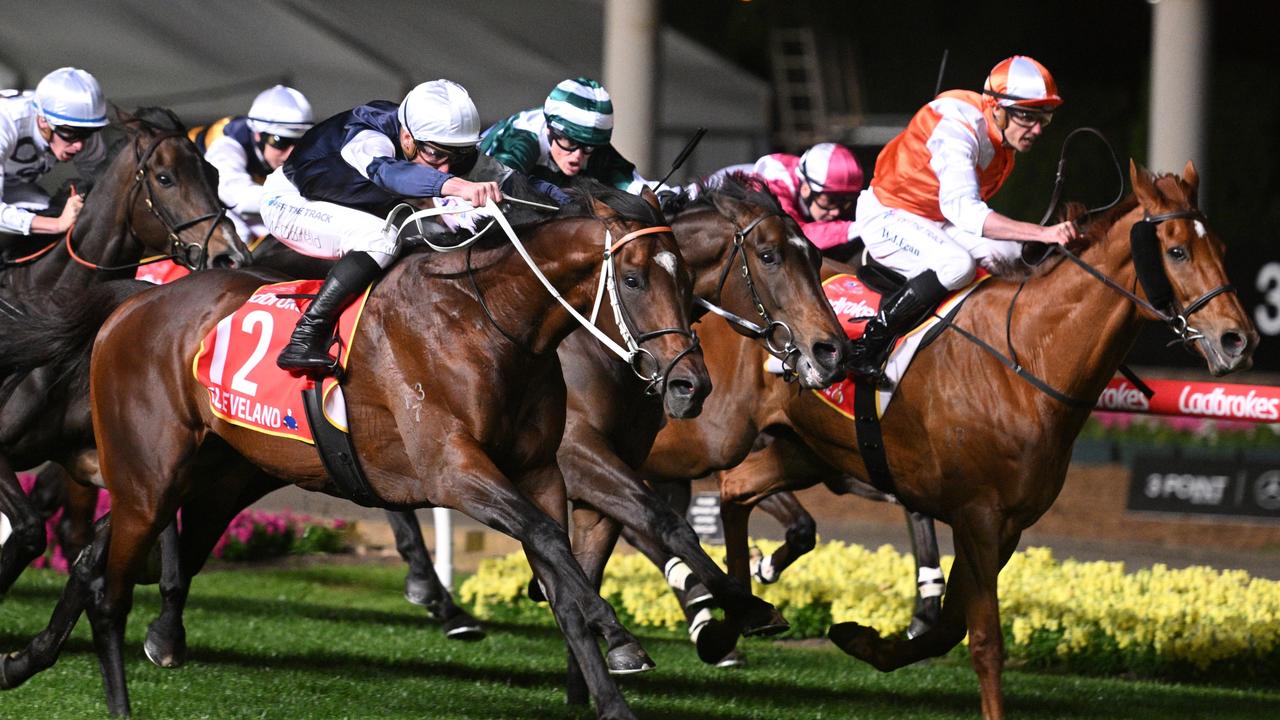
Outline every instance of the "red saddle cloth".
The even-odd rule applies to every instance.
[[[854,275],[841,273],[833,276],[823,281],[823,288],[827,298],[850,340],[861,338],[867,322],[878,310],[882,299],[881,294],[867,286]]]
[[[147,281],[156,284],[165,284],[190,274],[189,270],[171,260],[166,259],[140,266],[136,271],[135,279]]]
[[[245,304],[221,321],[202,341],[193,363],[194,377],[209,390],[210,407],[214,414],[230,423],[280,437],[286,437],[313,444],[313,436],[303,408],[301,392],[311,381],[306,378],[293,376],[277,367],[275,360],[282,348],[287,344],[299,317],[310,302],[309,298],[292,299],[280,295],[313,294],[320,288],[322,280],[298,280],[263,286],[253,293]],[[341,314],[338,324],[338,358],[343,368],[347,365],[351,343],[368,295],[369,289]],[[322,387],[326,414],[340,427],[346,428],[345,410],[335,378],[325,378]]]

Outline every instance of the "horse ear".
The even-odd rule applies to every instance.
[[[1192,160],[1188,160],[1183,171],[1183,178],[1189,189],[1189,197],[1193,204],[1198,204],[1198,184],[1199,182],[1198,173]]]
[[[646,201],[653,209],[660,212],[662,211],[661,204],[658,198],[651,188],[646,185],[643,185],[639,196]]]
[[[1130,178],[1134,193],[1142,204],[1151,209],[1157,205],[1159,194],[1150,171],[1140,166],[1131,158],[1130,163]]]
[[[725,193],[719,192],[710,192],[709,195],[713,204],[720,213],[725,217],[738,222],[743,211],[743,203]]]
[[[610,219],[616,217],[617,213],[610,206],[593,196],[589,196],[591,203],[593,216],[602,219]]]

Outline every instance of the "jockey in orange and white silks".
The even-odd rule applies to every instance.
[[[762,157],[752,166],[733,166],[720,172],[745,171],[760,178],[778,200],[782,209],[798,223],[809,240],[820,249],[830,249],[854,240],[858,237],[858,229],[853,220],[854,203],[863,186],[863,172],[852,152],[845,146],[834,143],[822,143],[813,146],[798,156],[778,152]]]
[[[1020,260],[1022,241],[1064,244],[1078,235],[1071,222],[1046,227],[1009,218],[993,211],[985,202],[999,190],[1013,168],[1015,153],[1030,150],[1062,102],[1051,74],[1039,63],[1026,56],[1012,56],[994,66],[981,93],[959,90],[944,92],[913,115],[907,127],[880,152],[870,188],[859,195],[856,214],[865,246],[873,258],[909,278],[902,290],[886,298],[876,316],[869,321],[863,340],[855,345],[853,371],[860,376],[875,376],[893,339],[923,319],[947,293],[970,283],[979,264],[996,274]]]
[[[85,70],[66,66],[50,72],[38,83],[34,92],[0,91],[0,188],[0,234],[63,233],[73,225],[83,202],[80,196],[69,197],[60,217],[46,217],[36,214],[49,208],[50,196],[37,182],[59,162],[73,161],[82,177],[91,178],[106,156],[105,144],[98,132],[108,124],[105,99],[97,80]]]

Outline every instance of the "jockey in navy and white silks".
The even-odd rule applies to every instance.
[[[106,148],[97,131],[108,124],[105,100],[97,80],[85,70],[65,66],[51,72],[38,83],[34,92],[3,91],[0,95],[0,152],[3,193],[0,197],[0,234],[63,233],[73,225],[84,200],[79,195],[69,198],[59,217],[45,217],[35,214],[49,207],[50,196],[37,182],[59,162],[74,161],[82,177],[91,178],[106,156]]]
[[[1066,243],[1078,235],[1072,222],[1045,227],[1014,220],[992,210],[985,202],[999,190],[1012,170],[1016,153],[1029,151],[1062,102],[1049,70],[1030,57],[1012,56],[995,65],[980,92],[948,90],[920,109],[901,133],[879,153],[871,187],[859,195],[856,214],[866,248],[873,258],[909,278],[901,290],[885,298],[876,316],[869,320],[862,339],[853,345],[852,373],[866,378],[877,374],[894,339],[924,318],[950,292],[970,283],[979,264],[997,274],[1020,259],[1022,242]]]
[[[313,124],[312,108],[306,97],[298,90],[281,85],[276,85],[256,95],[247,115],[223,117],[207,126],[192,128],[189,135],[205,157],[219,172],[218,195],[245,244],[268,233],[259,216],[264,180],[288,158],[295,143]]]
[[[269,176],[264,186],[261,217],[272,235],[296,251],[313,257],[340,258],[303,316],[276,364],[292,372],[316,375],[331,372],[335,362],[326,349],[339,312],[395,259],[396,247],[395,230],[384,231],[386,214],[402,201],[423,198],[456,198],[477,207],[502,199],[501,185],[513,171],[478,151],[480,115],[465,88],[449,80],[434,80],[414,87],[400,104],[377,100],[333,116],[304,133],[286,162]],[[569,198],[553,186],[535,181],[534,185],[563,204]],[[473,224],[475,216],[461,224]]]
[[[562,81],[551,92],[542,106],[517,113],[490,127],[482,134],[481,149],[510,168],[564,188],[579,173],[616,188],[638,193],[644,180],[635,170],[635,166],[620,155],[610,142],[613,125],[613,108],[609,94],[597,81],[581,77]]]

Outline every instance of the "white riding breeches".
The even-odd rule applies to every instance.
[[[932,269],[941,284],[949,290],[958,290],[972,282],[978,264],[998,276],[1020,259],[1022,246],[1019,242],[990,239],[967,232],[946,221],[936,221],[902,210],[883,206],[870,188],[859,194],[856,217],[861,226],[863,240],[869,254],[884,265],[910,278]]]
[[[384,232],[385,220],[372,214],[330,202],[310,200],[303,197],[281,169],[277,169],[264,182],[261,209],[261,217],[268,231],[280,241],[295,251],[308,256],[323,258],[337,258],[351,251],[365,251],[382,267],[388,267],[396,255],[395,232]]]

